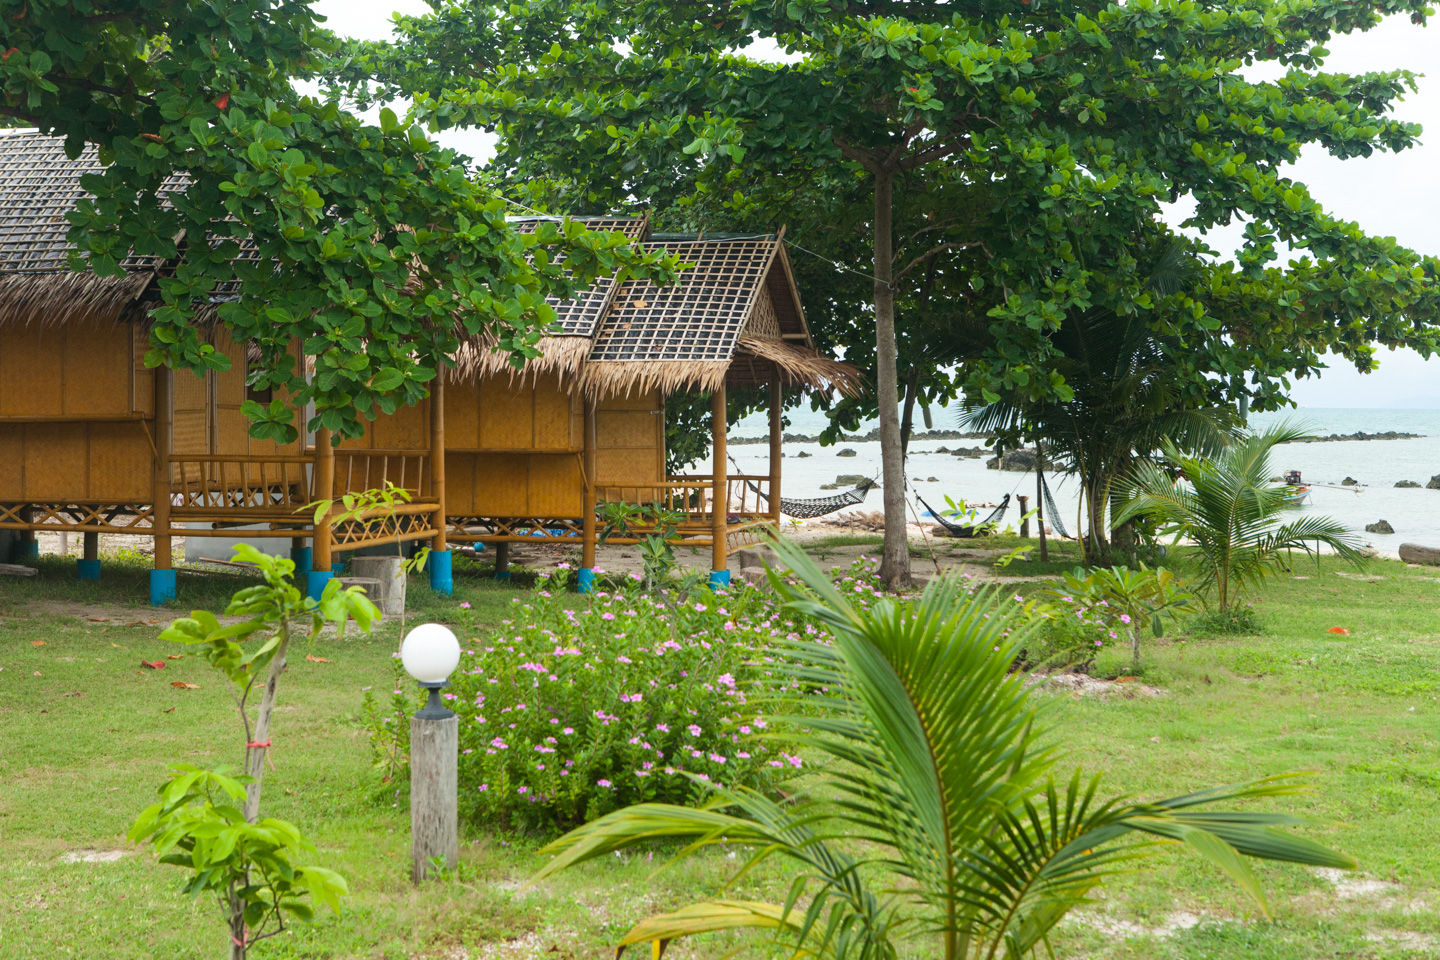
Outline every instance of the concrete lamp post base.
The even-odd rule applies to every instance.
[[[417,883],[436,872],[440,863],[446,869],[453,869],[458,861],[457,777],[458,751],[458,717],[442,705],[438,693],[445,683],[421,683],[430,692],[426,706],[411,719],[411,782],[412,880]]]

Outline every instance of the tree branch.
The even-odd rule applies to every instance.
[[[893,287],[902,278],[921,263],[938,254],[947,250],[960,249],[979,247],[985,250],[987,256],[991,256],[990,252],[984,246],[983,241],[969,241],[967,242],[950,242],[936,246],[913,260],[895,275],[891,282]]]

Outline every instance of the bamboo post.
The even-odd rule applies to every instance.
[[[150,603],[157,606],[175,598],[177,594],[177,583],[172,561],[171,526],[171,458],[173,447],[173,370],[163,364],[155,370],[156,403],[155,458],[152,479],[152,492],[153,568],[150,573]]]
[[[95,532],[84,532],[83,537],[82,557],[77,560],[76,574],[78,580],[99,580],[101,575],[98,547],[99,534]]]
[[[1045,526],[1043,487],[1043,463],[1041,442],[1037,439],[1036,446],[1036,486],[1037,520],[1039,529],[1040,551],[1040,562],[1048,562],[1048,551]]]
[[[585,399],[582,430],[583,462],[582,547],[582,561],[577,576],[577,587],[580,593],[588,593],[593,589],[594,571],[596,556],[596,503],[597,469],[596,402],[591,399]]]
[[[326,583],[334,577],[333,566],[331,530],[328,512],[314,526],[312,543],[313,549],[313,565],[307,576],[307,593],[317,601],[323,593]],[[330,429],[319,426],[315,432],[315,457],[314,464],[315,486],[314,495],[316,500],[332,500],[334,496],[334,472],[335,460]]]
[[[427,563],[431,588],[438,593],[447,595],[453,592],[452,556],[448,546],[447,531],[444,417],[444,370],[433,381],[430,400],[430,462],[432,495],[438,505],[435,516],[435,534],[432,544],[432,551]]]
[[[1029,519],[1025,516],[1028,512],[1028,505],[1029,497],[1025,495],[1019,495],[1017,498],[1019,505],[1019,510],[1022,518],[1020,526],[1019,535],[1022,538],[1029,538]]]
[[[783,389],[778,379],[770,383],[770,442],[769,463],[770,471],[768,511],[778,534],[781,517],[780,502],[781,493],[782,449],[782,427]]]
[[[722,382],[712,394],[712,426],[713,448],[712,495],[712,569],[709,580],[712,589],[728,586],[729,577],[726,533],[727,529],[728,501],[726,395],[725,386]]]

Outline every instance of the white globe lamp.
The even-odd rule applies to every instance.
[[[422,719],[441,719],[454,715],[440,703],[439,692],[458,665],[461,651],[458,640],[451,630],[440,624],[428,623],[417,626],[406,635],[401,645],[401,658],[404,669],[422,687],[430,691],[426,706],[415,716]]]

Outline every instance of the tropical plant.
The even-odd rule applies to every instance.
[[[1173,572],[1163,567],[1152,570],[1142,563],[1137,571],[1122,567],[1086,571],[1081,567],[1063,576],[1063,583],[1046,589],[1048,594],[1064,601],[1075,600],[1104,611],[1106,620],[1113,626],[1124,631],[1130,640],[1132,649],[1132,670],[1138,672],[1140,665],[1140,643],[1143,630],[1147,625],[1156,637],[1163,636],[1163,616],[1192,611],[1195,596],[1180,589],[1180,582]]]
[[[296,866],[295,858],[315,850],[292,823],[260,816],[261,786],[271,739],[271,721],[290,645],[299,633],[313,639],[325,624],[334,624],[339,635],[352,618],[367,633],[380,614],[359,587],[343,588],[338,580],[330,582],[317,602],[293,586],[294,563],[243,544],[234,547],[235,558],[256,567],[262,582],[236,592],[224,613],[236,623],[224,624],[211,612],[200,610],[173,622],[160,637],[200,649],[200,654],[229,681],[243,731],[244,775],[233,777],[181,763],[172,765],[172,776],[159,788],[160,800],[140,814],[128,834],[133,843],[149,839],[162,862],[192,871],[184,890],[191,895],[215,895],[226,918],[230,960],[243,960],[254,943],[283,931],[287,916],[310,921],[314,911],[303,901],[310,896],[338,910],[338,898],[347,892],[344,879],[318,866]],[[259,683],[262,697],[252,719],[249,702]]]
[[[818,619],[833,635],[833,645],[795,638],[779,645],[776,669],[785,702],[809,704],[804,720],[773,718],[829,764],[822,764],[817,782],[801,795],[779,799],[741,788],[714,788],[700,808],[645,803],[601,817],[547,846],[554,856],[531,882],[615,851],[666,838],[687,841],[680,858],[716,844],[751,849],[741,873],[774,856],[789,860],[799,873],[782,903],[708,900],[642,921],[625,935],[620,946],[654,940],[658,950],[675,938],[725,929],[766,930],[798,955],[887,959],[900,956],[902,938],[933,937],[946,960],[1024,956],[1046,944],[1054,926],[1116,872],[1166,841],[1179,841],[1221,869],[1268,913],[1267,901],[1247,857],[1352,869],[1352,858],[1278,829],[1304,822],[1283,812],[1234,812],[1217,805],[1237,800],[1293,795],[1302,789],[1291,777],[1272,777],[1144,803],[1100,796],[1098,775],[1055,781],[1056,752],[1045,740],[1041,703],[1011,663],[1030,630],[1030,610],[1020,602],[988,592],[970,593],[954,579],[935,580],[914,604],[884,598],[866,610],[851,604],[798,549],[781,542],[773,548],[810,590],[804,595],[771,574],[792,609]]]
[[[644,585],[647,590],[654,590],[668,581],[678,566],[671,541],[685,516],[683,512],[669,509],[658,502],[645,505],[614,501],[601,504],[598,512],[603,525],[598,538],[600,543],[606,543],[614,536],[634,540],[642,562]]]
[[[1251,587],[1289,567],[1291,551],[1300,550],[1317,557],[1321,547],[1329,548],[1342,559],[1359,565],[1364,559],[1358,551],[1361,539],[1342,524],[1328,517],[1308,516],[1283,524],[1278,520],[1294,494],[1294,487],[1271,484],[1270,452],[1276,445],[1306,439],[1307,431],[1286,421],[1236,443],[1212,458],[1189,457],[1170,444],[1165,447],[1166,458],[1181,472],[1178,480],[1163,466],[1148,462],[1137,464],[1122,488],[1124,504],[1116,516],[1117,522],[1149,514],[1162,524],[1162,532],[1193,541],[1202,589],[1213,589],[1219,611],[1224,614]]]
[[[397,536],[401,531],[400,508],[413,500],[413,492],[386,480],[383,487],[343,494],[338,500],[339,510],[335,499],[325,499],[312,502],[300,509],[313,512],[313,521],[318,528],[327,518],[332,527],[353,523],[358,525],[370,536],[396,534],[395,545],[401,573],[407,584],[409,575],[425,569],[432,548],[424,544],[408,559],[404,557],[403,541]],[[399,637],[405,636],[407,605],[403,593],[400,602]]]

